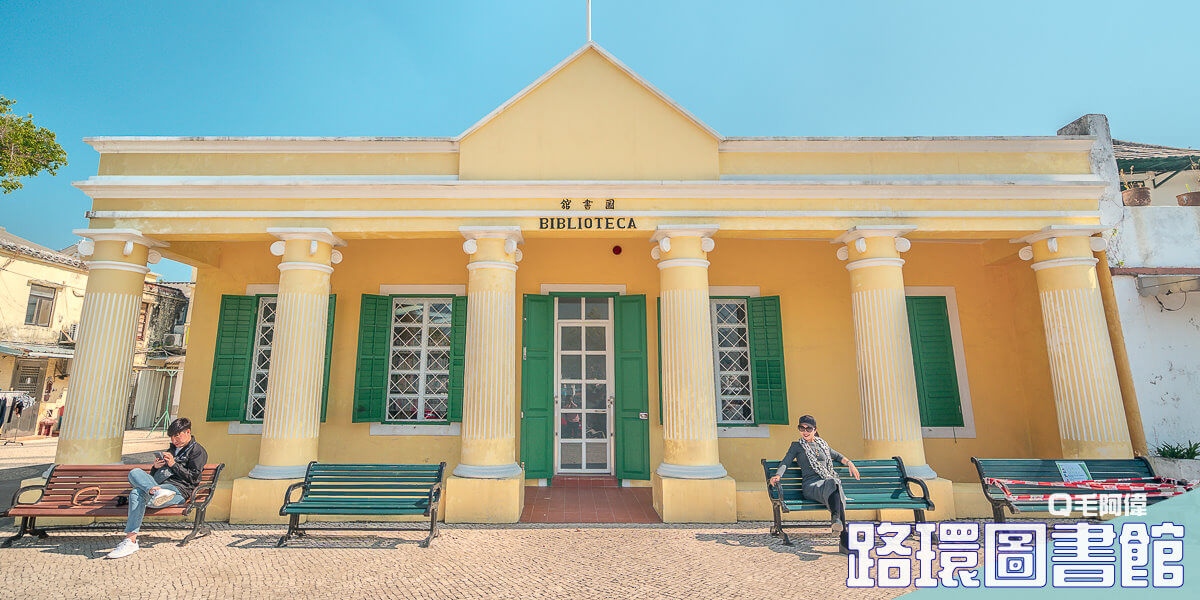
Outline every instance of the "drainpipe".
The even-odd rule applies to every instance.
[[[1114,360],[1132,447],[1136,456],[1148,456],[1149,452],[1143,426],[1124,338],[1117,307],[1111,272],[1105,251],[1096,252],[1098,260],[1096,268]]]

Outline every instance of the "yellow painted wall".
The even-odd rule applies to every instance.
[[[495,180],[546,179],[660,179],[683,180],[716,179],[719,173],[717,140],[591,48],[546,81],[460,142],[460,179]]]
[[[209,175],[456,175],[458,166],[458,155],[454,153],[422,153],[404,154],[382,153],[322,153],[318,154],[284,153],[109,153],[101,155],[98,175],[156,175],[160,176]]]
[[[986,244],[917,242],[905,256],[906,285],[956,287],[978,437],[972,440],[930,439],[925,444],[930,465],[944,477],[970,482],[974,476],[968,457],[1056,457],[1058,436],[1033,273],[1024,262],[993,259]],[[862,447],[848,274],[829,243],[809,241],[720,239],[711,255],[710,284],[716,286],[757,285],[763,295],[780,295],[783,315],[790,420],[808,412],[816,416],[829,443],[852,458],[861,457]],[[342,250],[346,259],[335,267],[331,287],[338,296],[328,416],[321,429],[320,460],[340,462],[363,461],[433,462],[445,460],[451,469],[459,459],[457,436],[368,436],[369,424],[350,423],[360,294],[377,293],[381,284],[466,284],[466,257],[457,238],[421,240],[355,240]],[[662,460],[662,431],[659,422],[654,300],[658,292],[658,273],[645,236],[608,239],[529,239],[517,276],[518,344],[522,293],[540,293],[540,284],[626,284],[628,294],[647,294],[651,467]],[[208,446],[213,459],[227,462],[229,479],[247,474],[259,455],[257,435],[227,435],[228,423],[204,423],[219,301],[222,293],[243,294],[248,283],[276,284],[278,258],[270,256],[266,242],[225,244],[219,268],[200,268],[188,365],[185,375],[179,415],[193,418],[197,436]],[[772,426],[770,439],[720,439],[721,462],[740,482],[760,479],[759,458],[780,458],[796,435],[794,425]],[[620,256],[612,254],[614,244],[624,247]]]
[[[1091,172],[1089,158],[1087,152],[968,152],[946,153],[918,152],[832,153],[802,152],[721,152],[720,157],[721,175],[818,174],[1087,174]]]

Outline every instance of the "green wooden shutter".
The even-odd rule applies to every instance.
[[[554,333],[554,305],[552,296],[525,294],[524,299],[522,334],[521,407],[521,458],[524,464],[527,478],[548,478],[554,475],[553,459]]]
[[[356,363],[353,422],[380,422],[384,420],[388,382],[388,373],[391,336],[391,297],[363,294],[361,300],[357,358]]]
[[[647,337],[645,295],[619,296],[614,300],[615,331],[614,336],[615,380],[615,473],[617,478],[648,480],[650,476],[649,452],[648,384]]]
[[[321,402],[321,422],[324,422],[326,418],[329,386],[333,339],[336,299],[336,294],[331,294],[329,298],[327,316],[327,326],[325,352],[323,383]]]
[[[658,397],[659,409],[659,421],[660,425],[664,423],[663,406],[663,391],[664,387],[663,383],[662,360],[662,316],[661,297],[656,299],[657,333],[657,358],[659,398]]]
[[[448,410],[447,417],[449,422],[461,422],[464,391],[467,306],[467,298],[463,296],[455,296],[452,303],[451,360],[449,372],[448,399]]]
[[[751,366],[754,419],[757,424],[788,424],[788,413],[780,305],[779,296],[747,298],[747,313]]]
[[[240,421],[244,415],[249,388],[258,301],[255,296],[223,295],[221,301],[211,381],[207,421]]]
[[[906,300],[917,390],[919,400],[921,424],[925,427],[960,427],[964,425],[961,407],[954,352],[945,296],[908,296]]]

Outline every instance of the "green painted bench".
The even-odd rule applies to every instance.
[[[926,484],[919,479],[908,476],[900,456],[891,459],[863,460],[854,462],[862,479],[855,480],[846,466],[838,464],[833,467],[841,479],[847,500],[847,510],[895,509],[913,510],[915,522],[925,522],[925,511],[934,509]],[[789,467],[776,487],[768,483],[781,462],[762,459],[765,477],[768,481],[767,489],[773,508],[774,522],[770,531],[771,536],[782,536],[784,545],[792,545],[784,529],[782,513],[818,510],[829,511],[825,505],[803,498],[801,474],[799,468]],[[914,496],[909,487],[909,483],[918,485],[922,492],[921,496]],[[803,524],[792,524],[785,527],[801,527]]]
[[[1057,463],[1084,463],[1093,479],[1156,478],[1152,465],[1145,458],[1123,459],[1072,459],[1054,460],[1032,459],[982,459],[972,456],[971,461],[975,464],[985,496],[991,504],[995,522],[1000,523],[1005,522],[1004,508],[1008,508],[1014,515],[1022,510],[1038,512],[1047,512],[1046,500],[1009,500],[998,486],[986,484],[986,479],[994,478],[1046,482],[1062,482],[1063,478]],[[1007,484],[1009,491],[1014,494],[1041,494],[1064,493],[1075,495],[1092,493],[1128,495],[1136,492],[1086,490],[1078,488]],[[1166,498],[1147,498],[1148,505]]]
[[[314,461],[308,465],[304,480],[288,487],[284,495],[284,503],[280,510],[280,516],[290,516],[288,529],[276,545],[283,546],[290,538],[305,536],[307,532],[299,527],[299,515],[421,515],[430,517],[428,537],[419,545],[426,548],[438,534],[437,513],[442,490],[442,480],[446,463],[435,464],[355,464],[321,463]],[[321,527],[320,530],[354,530],[391,531],[400,530],[394,528],[340,527]],[[302,491],[300,497],[292,501],[293,492],[298,489]]]

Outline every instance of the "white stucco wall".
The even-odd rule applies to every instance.
[[[1169,206],[1119,207],[1120,216],[1109,236],[1108,264],[1114,267],[1200,267],[1200,207],[1182,207],[1177,205]]]
[[[1190,292],[1184,305],[1182,293],[1161,298],[1168,309],[1183,306],[1179,311],[1164,311],[1154,297],[1139,297],[1135,276],[1114,276],[1114,289],[1144,428],[1150,450],[1162,442],[1179,443],[1191,440],[1200,441],[1200,293]]]

